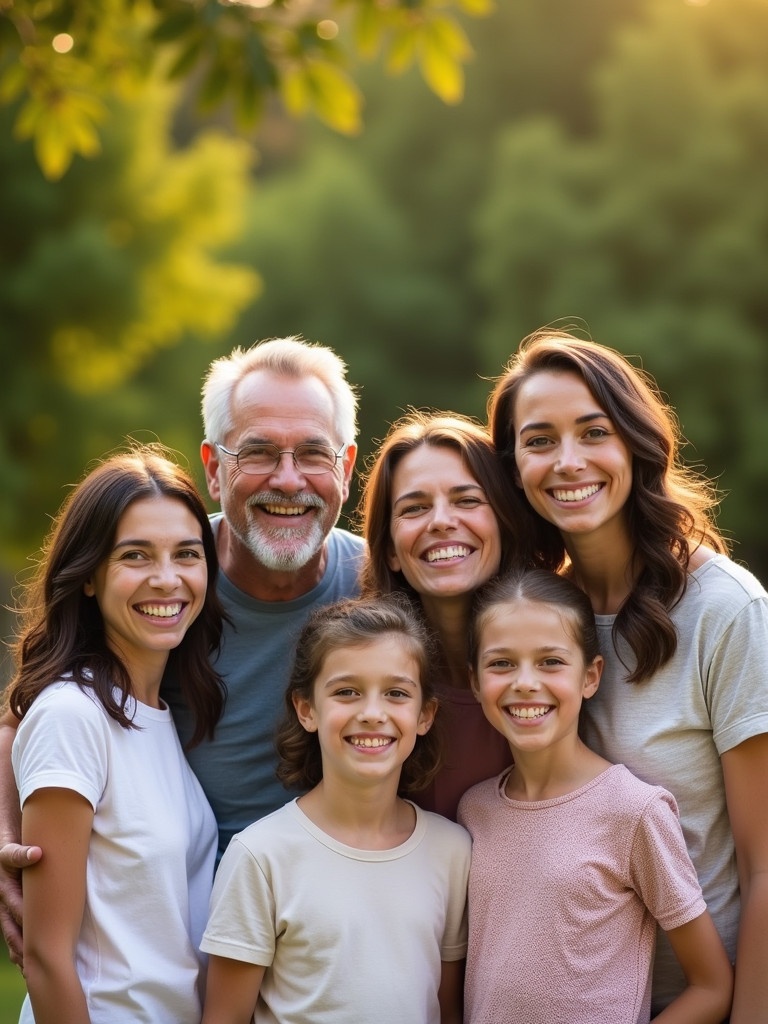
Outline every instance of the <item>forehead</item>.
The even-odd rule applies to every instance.
[[[166,535],[178,531],[189,538],[201,535],[201,529],[196,517],[186,503],[179,499],[165,495],[135,499],[125,510],[118,521],[116,532],[117,537],[149,538],[158,535]]]
[[[337,676],[350,675],[373,682],[395,676],[409,678],[416,682],[420,680],[420,663],[417,646],[413,639],[401,633],[392,632],[378,635],[365,642],[340,646],[329,651],[323,659],[317,681]]]
[[[244,439],[251,436],[270,440],[298,442],[302,440],[335,440],[335,412],[330,392],[316,376],[292,378],[261,370],[249,373],[240,381],[233,392],[231,405],[232,429],[230,437]]]
[[[425,443],[405,454],[396,465],[393,472],[393,495],[396,496],[398,492],[416,490],[429,490],[435,487],[448,487],[463,486],[477,482],[473,473],[468,467],[459,451],[447,445],[434,445]]]
[[[570,609],[549,603],[522,598],[517,598],[490,606],[480,619],[480,635],[483,646],[507,645],[535,649],[551,646],[570,647],[577,644],[575,615]]]
[[[603,411],[582,377],[574,372],[563,370],[541,370],[522,382],[517,392],[514,409],[514,416],[517,424],[530,418],[550,418],[550,413],[562,417],[577,409],[580,416],[586,407],[591,411]],[[544,417],[536,417],[536,409],[548,414]]]

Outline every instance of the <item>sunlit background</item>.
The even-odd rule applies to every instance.
[[[392,419],[410,405],[456,409],[482,418],[489,384],[523,335],[546,323],[571,326],[634,357],[654,374],[678,411],[692,461],[707,468],[726,493],[719,524],[734,540],[736,557],[768,580],[768,546],[763,515],[768,493],[768,0],[502,0],[488,17],[467,0],[456,15],[473,49],[462,101],[445,103],[414,70],[393,78],[379,61],[360,62],[361,36],[347,41],[343,20],[316,17],[315,34],[329,47],[349,49],[349,73],[365,97],[361,132],[348,106],[338,132],[271,99],[254,129],[229,102],[199,109],[200,73],[178,61],[176,78],[146,73],[95,105],[81,96],[49,126],[47,150],[32,145],[34,112],[19,126],[23,97],[7,49],[0,67],[0,337],[3,383],[0,483],[0,590],[5,604],[67,490],[91,461],[130,437],[161,440],[185,454],[198,477],[199,386],[209,360],[262,338],[293,333],[333,346],[345,359],[362,396],[361,451],[368,455]],[[91,28],[64,23],[49,45],[50,61],[75,61]],[[65,170],[55,124],[74,126],[78,152]],[[437,93],[457,87],[447,68],[435,67]],[[16,1020],[17,986],[9,1009],[0,1022]],[[16,30],[0,15],[1,41]],[[106,35],[96,42],[102,53],[117,41]]]

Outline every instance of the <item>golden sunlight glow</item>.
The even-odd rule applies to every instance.
[[[324,19],[318,23],[316,30],[318,35],[321,39],[328,40],[334,39],[338,35],[339,29],[338,25],[335,21],[328,19]]]
[[[72,36],[67,33],[59,33],[53,39],[51,45],[56,52],[61,54],[68,53],[74,47],[74,40]]]

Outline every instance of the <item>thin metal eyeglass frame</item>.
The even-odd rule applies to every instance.
[[[274,463],[271,468],[255,473],[240,469],[246,475],[261,475],[261,473],[272,473],[279,466],[282,455],[291,454],[294,468],[303,475],[321,475],[332,472],[349,447],[346,443],[337,452],[329,445],[314,445],[308,442],[297,446],[297,448],[306,447],[325,447],[334,454],[335,464],[325,469],[314,469],[308,470],[300,468],[296,460],[296,449],[277,450]],[[217,442],[212,442],[215,447],[228,456],[235,459],[240,468],[240,455],[243,449],[237,452],[233,452]]]

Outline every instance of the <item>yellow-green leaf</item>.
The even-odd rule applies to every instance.
[[[387,54],[386,68],[391,74],[399,74],[406,70],[413,62],[415,56],[417,37],[416,31],[411,28],[401,29],[394,35]]]
[[[306,113],[310,102],[309,89],[304,69],[297,66],[285,71],[280,80],[280,91],[283,102],[288,112],[294,116],[301,116]]]
[[[357,11],[353,26],[353,35],[355,44],[361,56],[365,59],[370,59],[376,56],[379,50],[384,26],[382,16],[374,9],[373,5],[362,4]]]
[[[339,67],[323,62],[314,62],[308,68],[308,78],[311,84],[313,106],[318,116],[326,123],[337,131],[346,134],[356,134],[361,130],[362,124],[361,112],[362,108],[362,96],[356,85],[344,73]]]
[[[424,26],[423,37],[430,40],[430,43],[455,59],[461,61],[468,59],[473,53],[472,48],[462,28],[452,19],[443,15],[436,15]]]
[[[460,102],[463,96],[464,78],[462,66],[439,46],[435,44],[428,38],[424,38],[420,49],[419,60],[420,69],[425,80],[430,87],[445,103],[452,104]]]
[[[496,6],[493,0],[455,0],[458,6],[472,16],[479,17],[487,16],[494,11]]]

